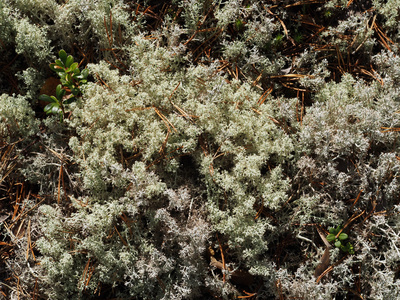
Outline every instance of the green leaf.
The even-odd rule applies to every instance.
[[[62,101],[62,99],[66,92],[63,88],[62,90],[62,86],[60,83],[58,86],[57,84],[56,93],[57,99],[60,101]]]
[[[335,247],[339,248],[341,246],[341,242],[340,241],[336,241],[335,243]]]
[[[67,72],[72,72],[78,67],[78,63],[76,62],[72,64],[66,71]]]
[[[329,233],[334,234],[336,234],[336,232],[335,228],[331,227],[333,228],[329,228]]]
[[[62,111],[58,103],[51,103],[47,105],[46,105],[44,109],[44,110],[46,113],[47,114],[54,113],[52,114],[57,114],[62,113]]]
[[[84,77],[86,79],[87,78],[89,74],[89,70],[87,69],[83,69],[85,70],[82,70],[81,74],[83,79]]]
[[[75,78],[79,80],[79,82],[83,84],[86,83],[87,83],[87,78],[89,74],[89,70],[88,69],[84,69],[79,75],[74,76]]]
[[[326,238],[329,242],[331,242],[335,240],[335,234],[328,234]]]
[[[349,236],[345,233],[341,233],[338,238],[340,239],[338,240],[346,240],[348,237]]]
[[[64,50],[60,50],[59,52],[59,56],[61,60],[64,64],[65,66],[66,64],[67,58],[67,54]]]
[[[46,102],[50,102],[52,103],[55,101],[49,96],[44,94],[39,96],[39,100]]]
[[[73,61],[74,61],[72,56],[70,55],[69,55],[66,60],[66,65],[65,63],[66,68],[68,68],[72,65]]]
[[[62,69],[66,68],[65,67],[65,66],[61,60],[59,59],[58,58],[55,62],[55,65],[61,68]]]
[[[58,74],[58,76],[62,77],[63,75],[61,74],[64,74],[65,69],[59,66],[56,65],[51,69]]]
[[[52,113],[51,112],[51,110],[53,106],[53,103],[51,103],[47,105],[44,107],[44,112],[46,112],[46,114]]]
[[[54,104],[51,111],[53,114],[57,114],[62,113],[62,111],[60,107],[61,106],[55,105]]]
[[[50,63],[52,64],[49,64],[50,69],[57,73],[64,70],[63,68],[59,66],[54,63]]]

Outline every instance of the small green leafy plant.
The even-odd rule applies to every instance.
[[[296,32],[294,36],[294,41],[297,43],[302,43],[303,39],[303,35],[301,33],[297,32]]]
[[[241,31],[243,28],[244,24],[242,20],[241,19],[237,19],[235,23],[235,26],[237,31]]]
[[[274,45],[279,46],[283,43],[283,39],[284,35],[279,33],[274,39],[273,42]]]
[[[52,114],[59,115],[62,122],[65,112],[65,110],[67,105],[75,101],[81,92],[80,87],[83,84],[87,83],[87,77],[89,73],[88,69],[80,70],[76,61],[75,63],[72,56],[67,54],[64,50],[60,50],[59,55],[60,59],[58,59],[53,63],[50,64],[50,68],[60,77],[61,84],[56,87],[56,96],[40,95],[39,99],[42,101],[49,102],[49,104],[45,106],[44,111],[48,114]]]
[[[326,18],[330,18],[332,16],[332,12],[330,10],[326,10],[328,11],[325,11],[324,15]]]
[[[340,225],[335,228],[333,227],[329,229],[329,233],[326,238],[330,243],[334,242],[335,247],[339,248],[343,251],[350,254],[354,254],[354,250],[353,246],[350,242],[346,241],[348,238],[348,234],[342,232],[342,225],[341,227]]]

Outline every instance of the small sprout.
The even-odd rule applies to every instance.
[[[297,43],[301,43],[303,40],[303,35],[300,33],[296,32],[295,36],[294,37],[294,41]]]
[[[280,33],[276,35],[271,42],[267,43],[266,47],[273,47],[277,48],[281,46],[282,46],[283,42],[284,35]]]
[[[324,15],[326,18],[330,18],[332,16],[332,12],[328,10],[326,11],[325,11]]]
[[[351,243],[349,242],[343,242],[348,239],[348,234],[347,234],[343,232],[339,232],[342,230],[342,226],[340,226],[340,225],[335,228],[333,228],[333,227],[329,229],[329,233],[326,238],[330,243],[334,242],[335,247],[340,249],[345,252],[350,254],[354,254],[354,249]]]
[[[275,45],[276,44],[280,44],[283,40],[283,36],[284,38],[283,34],[277,34],[277,35],[274,40]]]
[[[243,29],[243,25],[244,25],[242,21],[243,20],[237,19],[235,23],[236,29],[238,31],[242,30]]]

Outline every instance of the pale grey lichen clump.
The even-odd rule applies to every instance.
[[[36,134],[39,130],[39,120],[34,119],[34,112],[29,105],[29,103],[25,97],[18,95],[10,96],[6,94],[2,94],[0,97],[0,113],[2,120],[0,124],[0,133],[2,137],[6,139],[7,142],[16,142],[19,138]]]
[[[26,202],[37,259],[26,255],[27,235],[15,240],[15,255],[7,261],[5,274],[18,276],[22,291],[8,290],[10,298],[27,297],[33,289],[45,299],[95,299],[99,298],[184,299],[233,298],[251,291],[259,298],[349,299],[354,295],[370,299],[398,299],[400,249],[399,225],[400,163],[398,151],[399,63],[397,47],[367,56],[377,44],[370,26],[373,16],[345,8],[347,1],[330,1],[318,10],[345,16],[320,36],[343,52],[353,51],[376,65],[376,73],[367,80],[345,72],[335,80],[331,80],[332,63],[311,47],[290,58],[280,51],[284,23],[288,24],[290,17],[282,7],[273,13],[255,1],[233,1],[224,4],[217,1],[171,1],[182,14],[179,23],[171,12],[154,31],[152,20],[138,14],[126,1],[61,1],[6,0],[0,4],[0,54],[7,60],[17,53],[16,64],[10,64],[8,72],[15,72],[19,89],[10,94],[9,77],[0,74],[0,133],[6,143],[15,143],[19,175],[45,200],[36,208],[33,198]],[[90,49],[97,57],[85,58],[92,79],[82,89],[82,97],[70,105],[68,115],[62,123],[54,116],[38,117],[37,100],[41,84],[48,75],[48,65],[61,47],[76,53]],[[348,233],[355,255],[347,255],[334,248],[330,254],[333,270],[318,283],[313,273],[325,248],[313,226],[329,227],[346,224],[349,220]],[[310,92],[309,102],[305,108],[295,94],[285,94],[279,81],[268,81],[283,75],[286,66],[302,75],[295,89]],[[372,1],[394,41],[398,31],[395,12],[389,9],[398,2]],[[214,60],[186,43],[190,39],[199,46],[214,43],[220,57]],[[352,45],[338,33],[347,30],[357,35]],[[213,258],[225,263],[226,271],[210,265]],[[221,67],[225,60],[231,63],[233,72]],[[292,37],[299,33],[294,25],[288,32]],[[111,48],[120,49],[114,57]],[[271,86],[275,92],[265,96]]]

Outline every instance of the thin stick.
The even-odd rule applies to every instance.
[[[61,178],[63,169],[63,165],[61,163],[60,167],[59,176],[58,184],[58,188],[57,203],[60,204],[61,200],[60,201],[61,189]]]
[[[221,254],[222,263],[223,271],[227,270],[226,269],[226,265],[225,262],[224,255],[221,243],[220,242],[218,235],[217,234],[217,239],[218,241]],[[223,281],[225,284],[226,279],[226,275],[225,272],[221,272],[223,273]]]

